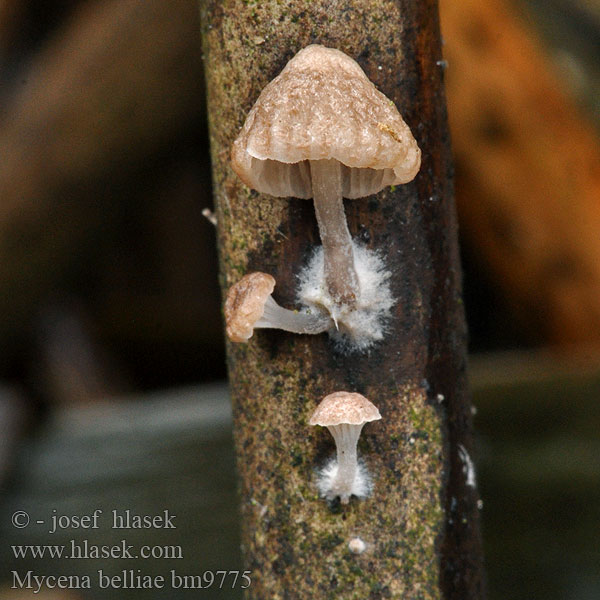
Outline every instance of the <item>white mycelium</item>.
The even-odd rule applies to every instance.
[[[354,242],[353,244],[354,264],[359,283],[354,306],[339,304],[329,294],[324,275],[324,255],[321,247],[317,248],[306,266],[299,274],[298,302],[311,309],[330,315],[336,326],[328,331],[341,348],[347,351],[358,350],[365,350],[384,337],[390,316],[390,309],[395,303],[390,287],[390,274],[378,253]]]

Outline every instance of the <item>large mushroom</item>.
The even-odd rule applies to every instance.
[[[406,183],[414,178],[420,167],[420,151],[409,129],[393,103],[374,86],[357,63],[341,51],[311,44],[296,54],[277,77],[265,87],[250,112],[232,150],[232,167],[246,185],[258,191],[277,197],[313,198],[324,254],[324,276],[326,288],[334,305],[354,306],[359,292],[359,279],[354,262],[354,249],[346,221],[342,198],[358,198],[377,193],[386,186]]]

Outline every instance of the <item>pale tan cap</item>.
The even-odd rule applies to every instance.
[[[313,198],[308,160],[337,159],[342,165],[342,197],[357,198],[376,193],[385,187],[411,181],[419,170],[421,152],[411,132],[391,100],[376,89],[357,63],[341,51],[311,44],[291,59],[281,73],[265,87],[250,112],[232,150],[232,166],[244,183],[260,192],[279,197]]]
[[[361,394],[343,391],[339,391],[328,395],[319,404],[309,420],[309,425],[332,426],[344,424],[360,425],[372,421],[382,419],[377,407]]]
[[[258,272],[254,272],[246,275],[229,289],[226,300],[224,309],[226,324],[226,333],[233,342],[245,342],[252,336],[254,325],[263,316],[266,299],[272,294],[276,283],[274,278],[269,274]]]

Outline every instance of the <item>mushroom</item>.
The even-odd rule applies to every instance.
[[[275,280],[271,275],[260,272],[254,272],[246,275],[229,289],[224,308],[227,334],[232,341],[245,343],[252,336],[254,328],[276,328],[296,333],[317,334],[325,331],[330,328],[332,324],[330,318],[319,314],[302,313],[286,309],[277,304],[271,295],[275,286]]]
[[[420,168],[420,151],[409,129],[393,103],[374,86],[357,63],[341,51],[317,45],[310,45],[299,52],[287,64],[280,74],[265,87],[250,112],[232,150],[232,167],[246,185],[260,192],[277,197],[313,198],[324,255],[324,281],[333,304],[354,307],[360,291],[359,280],[354,263],[354,249],[345,216],[342,198],[358,198],[377,193],[386,186],[410,182]]]
[[[364,424],[382,418],[377,407],[361,394],[342,391],[338,391],[328,395],[322,400],[310,418],[309,424],[327,427],[335,440],[336,446],[337,461],[322,471],[319,487],[322,495],[331,500],[338,496],[342,504],[347,504],[351,495],[362,497],[366,496],[369,490],[368,476],[365,469],[360,466],[357,459],[357,443]]]

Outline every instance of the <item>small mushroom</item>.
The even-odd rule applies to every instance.
[[[342,504],[348,504],[351,495],[362,497],[366,496],[369,490],[368,476],[365,469],[360,466],[357,459],[357,444],[363,426],[368,422],[381,419],[381,416],[376,406],[361,394],[341,391],[327,395],[320,403],[310,418],[309,424],[327,427],[335,440],[337,460],[334,464],[327,467],[322,471],[319,486],[322,495],[331,500],[338,496]]]
[[[386,186],[405,183],[413,179],[420,168],[420,151],[409,129],[393,103],[374,86],[357,63],[341,51],[311,44],[296,54],[277,77],[265,87],[250,112],[232,150],[232,167],[246,185],[258,191],[277,197],[313,198],[324,254],[324,278],[329,295],[335,304],[354,307],[359,293],[359,280],[354,263],[354,249],[345,216],[342,198],[358,198],[377,193]]]
[[[286,309],[277,304],[271,295],[275,286],[275,279],[269,274],[258,272],[254,272],[246,275],[229,289],[224,308],[227,334],[232,341],[245,343],[253,334],[253,330],[257,328],[276,328],[296,333],[315,334],[323,332],[330,328],[332,324],[331,319],[323,315],[298,312]]]

